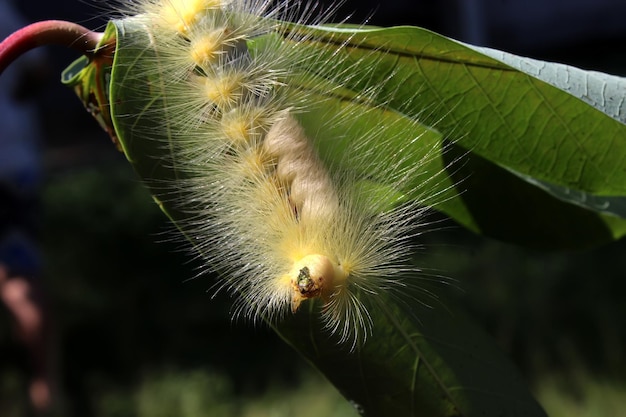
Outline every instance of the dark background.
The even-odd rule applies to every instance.
[[[40,106],[45,142],[43,148],[46,182],[43,193],[42,238],[46,265],[44,282],[54,321],[60,415],[79,416],[104,415],[137,415],[132,391],[155,370],[207,370],[228,377],[223,395],[238,398],[262,396],[277,385],[288,391],[302,386],[302,369],[307,365],[268,329],[230,321],[228,297],[210,298],[211,276],[196,278],[198,265],[174,243],[166,221],[125,162],[71,92],[58,84],[56,75],[77,56],[61,48],[48,48],[50,81],[36,99]],[[462,301],[510,355],[535,387],[552,375],[563,376],[568,394],[583,402],[587,385],[577,377],[606,380],[623,387],[626,368],[626,269],[625,242],[619,242],[591,251],[571,253],[540,253],[476,236],[445,222],[451,226],[423,237],[428,250],[422,262],[460,280],[468,291]],[[626,76],[626,2],[614,0],[558,1],[523,0],[389,1],[368,1],[345,2],[336,14],[353,22],[385,26],[406,24],[422,26],[461,40],[541,59],[563,62]],[[26,398],[19,395],[26,382],[27,360],[12,334],[9,314],[0,314],[0,415],[21,415]],[[23,2],[19,6],[29,20],[58,19],[71,20],[92,28],[103,28],[108,14],[105,3],[60,0]]]

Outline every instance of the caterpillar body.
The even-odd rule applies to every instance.
[[[400,185],[417,176],[421,167],[411,163],[416,153],[428,154],[419,144],[420,128],[410,142],[398,147],[386,135],[386,123],[361,130],[358,142],[347,141],[333,126],[341,124],[358,130],[350,104],[338,109],[324,102],[324,98],[305,86],[321,82],[338,89],[354,76],[350,68],[337,71],[303,52],[299,45],[315,42],[315,31],[291,31],[284,20],[295,13],[287,3],[277,6],[261,0],[143,0],[128,18],[145,30],[159,63],[134,61],[140,72],[156,73],[154,85],[136,87],[157,91],[163,106],[143,110],[155,124],[140,132],[145,136],[167,133],[168,163],[180,173],[180,179],[167,192],[183,199],[175,205],[187,214],[182,229],[209,266],[223,277],[217,287],[227,289],[235,295],[235,314],[275,321],[298,311],[309,299],[320,300],[319,314],[326,328],[342,343],[361,344],[373,329],[368,307],[381,291],[399,291],[411,283],[403,278],[416,270],[409,262],[411,251],[410,239],[424,211],[415,198],[407,198]],[[353,97],[354,101],[367,102],[382,90],[378,85]],[[394,156],[392,160],[381,160],[380,149]],[[264,47],[250,47],[262,38]],[[372,112],[380,111],[382,106],[371,104]],[[338,44],[335,55],[344,45]],[[133,88],[131,79],[126,88]]]

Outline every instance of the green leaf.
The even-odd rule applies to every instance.
[[[466,175],[456,187],[464,203],[445,198],[437,207],[466,227],[505,240],[542,248],[580,248],[604,243],[622,237],[626,230],[626,127],[623,122],[626,82],[621,78],[513,56],[496,51],[470,47],[420,28],[406,27],[379,29],[340,27],[317,28],[315,41],[298,41],[303,57],[314,56],[318,64],[303,59],[302,69],[315,70],[320,77],[332,79],[334,73],[348,72],[352,75],[343,87],[356,93],[378,85],[378,103],[409,118],[430,124],[468,154],[484,160],[481,164],[474,164],[472,173],[458,163],[447,170],[449,175],[460,168]],[[489,181],[495,173],[506,177],[507,188],[499,187]],[[446,198],[455,192],[444,188],[450,183],[443,179],[439,190]],[[304,30],[296,25],[290,25],[291,33]],[[492,56],[502,57],[502,61],[495,60]]]
[[[612,114],[606,114],[576,97],[537,78],[457,42],[423,29],[412,27],[397,27],[381,29],[340,30],[319,27],[315,41],[301,43],[302,48],[316,48],[327,62],[316,66],[324,76],[348,68],[354,71],[361,70],[366,77],[356,74],[349,79],[347,87],[357,91],[365,90],[367,85],[381,85],[380,96],[390,107],[406,113],[409,117],[420,117],[452,139],[459,137],[458,143],[487,159],[534,178],[602,195],[626,195],[626,125],[611,115],[624,114],[623,103],[626,80],[610,76],[612,82],[606,85],[614,90],[604,92],[605,109]],[[586,90],[576,87],[587,74],[583,71],[560,65],[576,76],[560,82],[558,86],[580,93]],[[529,66],[532,61],[517,57],[520,66]],[[604,99],[593,93],[593,102],[600,102]],[[544,67],[551,68],[553,64],[544,63]]]
[[[374,323],[374,333],[365,345],[354,352],[338,347],[314,316],[304,310],[281,323],[277,328],[281,335],[328,376],[348,398],[357,402],[368,416],[489,416],[512,415],[544,416],[543,412],[530,395],[511,365],[482,333],[470,324],[464,314],[439,306],[427,308],[411,301],[411,307],[382,293],[370,310]],[[154,129],[158,121],[169,120],[172,107],[165,95],[160,74],[158,70],[161,57],[142,25],[130,20],[114,21],[108,28],[116,28],[118,45],[111,77],[111,110],[114,125],[126,156],[146,183],[162,208],[178,226],[184,223],[185,211],[176,205],[186,191],[163,187],[182,175],[171,155],[170,132],[165,128]],[[441,171],[445,163],[440,148],[442,141],[438,131],[422,126],[419,133],[426,145],[420,158],[428,156],[425,170]],[[399,146],[408,138],[415,135],[402,126],[409,121],[398,111],[381,109],[378,118],[368,122],[392,121],[390,134],[398,134]],[[324,129],[315,131],[320,137],[320,152],[336,151],[344,142],[325,143],[322,139],[336,130],[340,132],[348,128],[340,123],[331,126],[323,123]],[[338,110],[337,106],[354,106],[350,111],[360,111],[361,104],[348,100],[336,100],[330,105],[330,112]],[[299,116],[306,122],[306,118],[318,116],[329,110],[313,107],[310,113]],[[375,192],[385,184],[363,184],[364,192]],[[360,129],[352,129],[342,140],[355,140]],[[444,171],[441,182],[452,181]],[[410,195],[399,195],[399,198],[417,198]],[[453,190],[448,182],[444,189]],[[459,213],[466,209],[460,204]]]
[[[435,206],[468,228],[498,239],[512,241],[530,247],[541,249],[570,249],[588,247],[613,240],[625,233],[626,222],[611,222],[615,217],[555,198],[553,194],[547,192],[529,179],[524,179],[478,155],[467,151],[457,145],[445,145],[440,132],[422,125],[418,131],[410,119],[396,111],[381,109],[374,111],[365,104],[339,97],[334,99],[312,95],[310,101],[323,103],[298,116],[311,138],[315,138],[321,153],[329,156],[324,159],[339,162],[347,143],[357,141],[377,126],[387,125],[387,135],[394,139],[379,150],[380,160],[370,162],[377,165],[381,161],[394,161],[396,155],[417,137],[419,150],[411,152],[414,164],[421,164],[420,175],[406,181],[401,191],[404,198],[416,198],[426,204]],[[365,175],[370,168],[363,163],[358,174]],[[332,118],[332,115],[350,113],[350,118]],[[318,122],[333,119],[332,125]]]
[[[446,171],[447,162],[444,157],[444,143],[441,133],[427,126],[415,123],[398,112],[385,108],[372,109],[370,105],[340,98],[330,99],[326,96],[310,94],[311,104],[307,111],[297,116],[307,132],[308,137],[313,139],[324,159],[330,162],[341,163],[342,157],[349,143],[357,142],[365,135],[381,126],[386,126],[385,134],[394,140],[387,142],[387,146],[379,148],[376,152],[380,157],[375,160],[364,161],[357,167],[346,167],[346,170],[360,170],[356,173],[363,178],[384,162],[393,165],[398,155],[407,152],[407,147],[411,146],[409,163],[420,166],[419,173],[412,178],[407,178],[401,189],[397,191],[399,195],[397,200],[389,202],[390,206],[378,208],[383,211],[407,200],[418,199],[424,205],[444,204],[447,215],[466,220],[466,227],[477,230],[477,226],[473,221],[472,216],[458,196],[454,180]],[[350,114],[348,118],[332,117],[338,114]],[[333,120],[333,123],[320,123],[321,120]],[[377,186],[386,186],[379,182]],[[414,143],[417,136],[419,141]],[[391,165],[388,169],[394,169]]]
[[[466,45],[470,48],[495,59],[558,88],[582,100],[607,115],[621,122],[626,124],[626,78],[594,71],[587,71],[571,66],[558,63],[547,62],[519,56],[493,49]]]
[[[90,59],[84,56],[80,57],[64,70],[61,76],[61,82],[68,87],[72,88],[84,105],[86,109],[96,120],[99,124],[111,137],[115,145],[119,148],[120,144],[118,142],[111,118],[111,112],[109,106],[109,79],[112,69],[112,58],[107,53],[99,54],[98,49],[107,51],[108,43],[115,35],[113,28],[108,27]]]
[[[149,35],[143,26],[127,19],[110,22],[105,32],[117,37],[117,45],[111,77],[111,111],[113,123],[124,153],[131,164],[149,189],[155,201],[176,225],[180,225],[185,216],[176,202],[185,200],[182,189],[178,194],[172,190],[171,184],[180,179],[183,175],[175,164],[175,159],[171,156],[172,148],[169,132],[165,129],[161,131],[155,130],[154,126],[159,124],[159,117],[169,121],[167,99],[162,93],[162,80],[158,71],[145,71],[150,66],[158,68],[160,59],[154,48],[150,47]]]
[[[466,46],[502,62],[529,75],[545,82],[576,97],[608,116],[626,125],[626,78],[615,76],[594,71],[585,71],[578,68],[558,63],[547,62],[519,56],[496,50],[468,45]],[[526,180],[537,185],[558,198],[594,210],[626,218],[626,198],[622,196],[604,196],[592,194],[579,189],[574,189],[538,180],[530,176],[526,176]],[[597,141],[602,141],[601,136]]]
[[[472,219],[482,234],[506,241],[511,241],[524,246],[542,250],[559,249],[578,249],[597,245],[617,239],[626,234],[626,223],[622,218],[589,209],[560,199],[530,181],[525,181],[515,174],[474,153],[470,153],[458,146],[452,146],[444,156],[448,163],[456,160],[455,164],[458,168],[450,174],[461,188],[459,199],[472,214]]]
[[[546,416],[529,392],[524,382],[510,362],[486,335],[471,322],[463,311],[452,309],[450,304],[440,299],[432,307],[414,300],[404,303],[385,294],[378,294],[377,303],[369,308],[374,322],[374,333],[372,338],[354,352],[348,352],[346,346],[338,346],[329,340],[314,313],[303,311],[275,326],[281,336],[327,376],[350,401],[367,417],[408,416],[450,417],[455,416]]]

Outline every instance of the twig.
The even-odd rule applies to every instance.
[[[58,45],[68,47],[88,56],[94,53],[98,44],[102,37],[102,33],[92,31],[80,25],[71,22],[55,20],[48,20],[29,25],[15,32],[0,43],[0,74],[16,59],[24,53],[39,46],[48,45]]]

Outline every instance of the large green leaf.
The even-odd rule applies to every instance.
[[[279,333],[317,367],[369,416],[489,416],[512,415],[544,416],[543,412],[530,395],[511,365],[482,333],[470,324],[464,315],[445,303],[429,309],[407,297],[407,305],[382,293],[370,310],[374,323],[374,332],[365,345],[352,352],[345,345],[340,348],[321,326],[314,313],[303,311],[276,325]],[[126,156],[146,183],[162,208],[179,226],[184,224],[184,211],[177,204],[184,190],[164,186],[182,175],[171,153],[171,134],[161,121],[170,119],[172,108],[165,97],[159,66],[160,55],[143,26],[134,24],[133,20],[121,20],[109,25],[105,38],[117,37],[118,47],[111,77],[111,111],[115,129]],[[405,133],[397,138],[400,142],[408,137],[402,126],[403,116],[398,111],[380,109],[380,117],[394,120],[392,133]],[[420,136],[429,143],[424,152],[440,149],[441,137],[439,133],[424,126]],[[425,169],[441,170],[444,164],[441,154],[436,152]],[[362,104],[341,100],[334,102],[338,106],[358,106]],[[318,131],[321,152],[325,152],[324,131]],[[345,135],[344,140],[356,140],[358,129]],[[309,115],[320,111],[319,117],[329,110],[314,107]],[[444,172],[441,182],[451,181]],[[346,127],[339,124],[332,128],[341,129]],[[341,142],[336,142],[331,146],[341,146]],[[459,212],[466,210],[460,205]]]
[[[593,71],[585,71],[578,68],[558,63],[547,62],[528,58],[524,58],[498,50],[467,45],[468,47],[493,58],[529,75],[545,82],[578,98],[606,115],[626,125],[626,78]],[[526,174],[526,179],[561,199],[597,211],[613,214],[622,218],[626,218],[626,199],[623,195],[613,196],[606,196],[589,193],[578,187],[574,189],[534,178]],[[624,135],[613,143],[610,136],[603,136],[603,131],[593,133],[596,145],[611,144],[606,153],[624,148]],[[601,159],[603,155],[599,155],[598,162],[606,171],[607,167]],[[606,119],[596,114],[595,119]],[[625,165],[622,159],[621,166]]]
[[[424,200],[425,205],[436,203],[437,208],[472,230],[503,240],[541,249],[586,247],[616,239],[626,233],[626,223],[617,217],[572,204],[555,197],[541,188],[479,155],[467,151],[456,145],[445,145],[439,132],[432,130],[416,132],[408,119],[397,112],[380,110],[374,116],[371,109],[362,109],[364,105],[346,100],[319,99],[324,105],[312,107],[310,111],[300,116],[302,123],[307,126],[311,137],[316,137],[321,150],[340,157],[345,142],[359,140],[360,135],[365,134],[376,125],[387,123],[387,134],[395,139],[386,146],[378,150],[381,160],[394,161],[394,156],[403,145],[410,142],[416,135],[420,136],[421,153],[415,153],[415,163],[422,163],[422,174],[406,182],[403,191],[412,197]],[[354,116],[346,119],[336,118],[333,124],[320,124],[319,121],[347,111],[351,114],[362,114],[358,128],[353,127]],[[325,138],[333,138],[332,143],[326,143]],[[433,149],[440,152],[429,155]],[[427,162],[419,161],[423,156]],[[361,169],[368,169],[366,164]]]
[[[542,79],[509,65],[516,64],[520,68],[531,67],[538,62],[502,53],[503,62],[481,53],[489,50],[469,47],[421,28],[405,27],[347,30],[324,27],[319,29],[312,41],[300,43],[299,47],[307,54],[306,48],[314,48],[326,61],[325,65],[304,64],[326,76],[344,69],[363,72],[363,76],[355,74],[347,80],[347,87],[359,91],[376,84],[381,86],[380,97],[390,107],[434,125],[450,139],[459,138],[458,143],[478,154],[501,165],[537,179],[601,195],[626,195],[626,125],[623,121],[626,80],[616,77],[598,78],[594,72],[588,72],[557,64],[543,63],[544,71],[535,71]],[[588,85],[600,85],[599,89],[580,88],[580,84],[592,78],[599,80]],[[547,77],[549,70],[558,74],[567,74]],[[547,83],[552,77],[558,88]],[[585,98],[596,105],[586,104],[581,98]]]
[[[432,124],[446,137],[484,161],[458,187],[466,208],[459,211],[459,201],[451,209],[445,201],[437,207],[465,226],[491,236],[533,246],[564,248],[591,246],[621,237],[626,230],[626,192],[626,127],[623,122],[626,81],[622,78],[514,56],[491,50],[470,47],[420,28],[408,27],[382,29],[319,27],[314,40],[297,44],[304,56],[313,56],[325,64],[316,66],[304,59],[302,66],[326,78],[333,78],[333,73],[350,72],[351,76],[343,87],[359,91],[378,85],[378,102],[409,117]],[[484,180],[495,173],[507,177],[507,188],[502,188]],[[293,34],[303,30],[300,26],[291,26]],[[481,202],[479,196],[492,196]],[[528,237],[530,230],[539,234]],[[506,226],[517,223],[518,228]],[[564,203],[553,202],[554,197]]]

